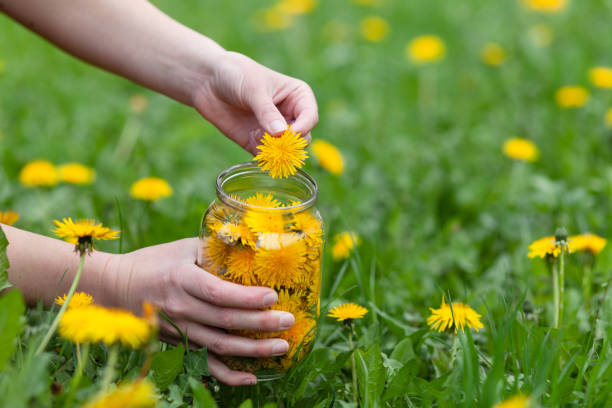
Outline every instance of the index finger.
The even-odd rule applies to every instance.
[[[231,307],[246,309],[258,309],[268,307],[274,304],[278,301],[278,295],[276,291],[270,288],[266,287],[245,286],[226,281],[218,277],[194,264],[189,266],[184,273],[183,287],[186,292],[195,297],[201,300],[218,306]]]

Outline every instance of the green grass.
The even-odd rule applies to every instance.
[[[345,262],[332,262],[329,242],[323,265],[323,306],[339,301],[356,301],[371,310],[356,326],[356,359],[361,407],[489,407],[518,392],[530,394],[541,407],[610,407],[612,365],[611,344],[612,296],[608,292],[612,267],[611,244],[597,258],[590,304],[582,295],[583,255],[574,253],[567,258],[565,318],[561,330],[552,329],[552,287],[545,261],[527,259],[528,244],[564,225],[572,235],[589,231],[612,238],[612,133],[604,124],[604,114],[612,105],[612,92],[588,86],[587,70],[594,65],[612,65],[612,39],[609,35],[610,1],[573,1],[565,12],[549,15],[529,13],[515,1],[385,2],[378,8],[357,6],[347,1],[322,1],[312,14],[298,18],[291,29],[276,34],[257,31],[252,15],[268,3],[213,0],[206,2],[163,0],[154,2],[176,19],[278,71],[308,81],[317,96],[321,120],[313,135],[338,145],[348,164],[343,176],[334,177],[310,161],[306,168],[320,184],[319,205],[329,237],[343,230],[356,230],[363,240],[354,256]],[[51,220],[67,216],[95,218],[124,231],[120,249],[118,241],[99,245],[101,249],[117,253],[198,234],[202,213],[215,197],[214,181],[220,170],[250,158],[192,110],[73,59],[6,18],[0,15],[0,59],[6,63],[0,79],[0,210],[13,209],[22,215],[16,226],[51,236]],[[235,407],[250,397],[255,407],[270,402],[282,407],[354,407],[350,356],[345,329],[323,316],[315,349],[303,363],[278,382],[233,390],[210,382],[211,393],[221,406]],[[67,388],[74,368],[72,345],[55,340],[63,353],[27,358],[50,315],[38,309],[27,311],[28,320],[14,354],[0,376],[0,397],[14,406],[59,406],[62,396],[52,396],[49,386],[55,381]],[[97,169],[96,183],[87,187],[64,185],[50,189],[27,189],[18,183],[19,169],[37,157],[59,163],[79,161]],[[444,295],[469,304],[483,316],[484,329],[460,334],[430,332],[425,321]],[[404,58],[405,46],[414,36],[432,33],[446,41],[447,57],[434,66],[416,67]],[[150,175],[165,177],[176,194],[149,207],[129,199],[128,189],[135,179]],[[166,407],[188,404],[203,391],[193,384],[198,373],[185,366],[164,394]],[[536,163],[515,163],[501,154],[501,143],[516,135],[536,142],[542,154]],[[554,104],[555,90],[571,83],[589,87],[592,98],[584,108],[563,111]],[[369,44],[359,37],[359,20],[373,13],[389,20],[391,35],[380,44]],[[103,366],[107,350],[93,347],[78,398],[84,399],[94,391],[96,374]],[[481,47],[494,40],[510,52],[506,64],[496,69],[480,61]],[[549,24],[555,35],[550,47],[538,48],[529,41],[528,29],[539,22]],[[120,354],[121,378],[134,378],[143,355],[125,350]],[[146,94],[150,106],[140,117],[129,113],[128,100],[134,93]],[[116,152],[124,134],[138,137],[129,158]],[[344,27],[347,37],[337,43],[329,40],[330,27]]]

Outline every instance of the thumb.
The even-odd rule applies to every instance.
[[[256,117],[259,124],[263,129],[265,131],[271,135],[275,136],[284,132],[287,127],[287,122],[276,106],[273,102],[272,98],[264,93],[257,93],[251,99],[250,106]]]

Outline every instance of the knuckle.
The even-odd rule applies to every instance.
[[[260,341],[255,345],[254,352],[254,357],[266,357],[271,355],[272,354],[271,350],[271,346],[266,342]]]
[[[209,301],[215,304],[218,304],[222,302],[224,298],[224,291],[220,286],[222,285],[212,283],[207,286],[206,291]]]
[[[170,298],[166,300],[163,308],[168,315],[169,316],[175,318],[179,317],[183,317],[185,312],[185,307],[181,302],[174,298]]]
[[[223,336],[217,336],[212,342],[209,346],[210,348],[215,354],[220,355],[228,355],[230,352],[230,348],[229,348],[227,339]]]
[[[235,329],[236,320],[235,317],[235,313],[232,311],[226,311],[228,310],[220,312],[219,317],[219,321],[220,327],[227,329]]]

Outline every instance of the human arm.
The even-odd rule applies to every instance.
[[[0,0],[0,10],[68,52],[92,64],[117,74],[193,107],[228,137],[253,154],[257,153],[256,147],[264,131],[277,136],[289,124],[297,131],[309,138],[309,133],[318,121],[316,101],[310,87],[304,82],[273,71],[240,54],[227,51],[210,39],[176,22],[145,0],[91,0],[86,2],[67,0]]]
[[[215,355],[227,355],[259,357],[284,354],[288,349],[288,342],[280,339],[253,340],[227,334],[222,329],[283,330],[293,325],[294,319],[290,313],[259,309],[277,302],[277,294],[273,289],[236,285],[219,279],[196,265],[200,250],[199,239],[192,238],[146,248],[122,255],[116,255],[95,251],[86,257],[82,276],[77,290],[90,293],[96,302],[105,306],[127,308],[139,314],[144,300],[151,302],[171,318],[183,332],[187,333],[195,346],[208,348],[210,374],[229,385],[255,384],[256,378],[251,374],[230,370],[217,359]],[[1,224],[9,242],[7,252],[10,264],[9,281],[21,290],[29,305],[40,301],[50,305],[56,296],[66,293],[78,268],[79,256],[74,251],[74,245]],[[172,342],[181,342],[172,326],[162,320],[160,327],[160,338]]]

